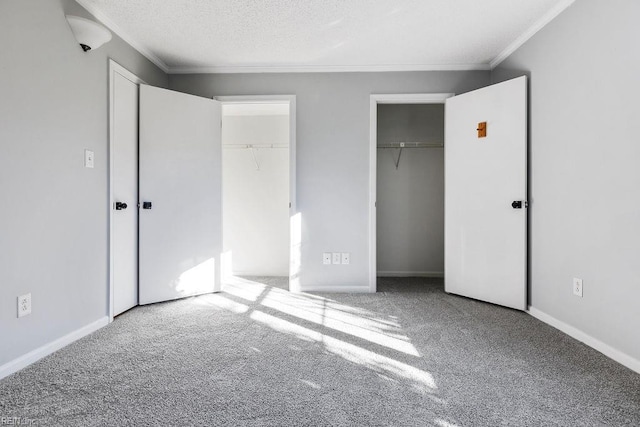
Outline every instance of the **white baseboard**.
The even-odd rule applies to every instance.
[[[78,329],[56,340],[42,346],[5,364],[0,367],[0,379],[12,374],[24,368],[42,358],[99,329],[105,326],[109,323],[109,316],[104,316],[96,321]]]
[[[377,276],[380,277],[427,277],[444,278],[444,272],[432,271],[377,271]]]
[[[322,286],[319,285],[315,286],[301,286],[298,292],[302,292],[337,293],[371,293],[371,289],[368,285],[360,286]]]
[[[272,273],[274,272],[268,273],[261,272],[241,271],[233,271],[231,275],[231,277],[236,276],[242,276],[265,277],[289,277],[289,271],[287,270],[288,271]]]
[[[623,352],[612,347],[574,327],[559,320],[533,307],[529,307],[528,313],[539,320],[563,332],[577,340],[591,347],[617,362],[640,374],[640,361]]]

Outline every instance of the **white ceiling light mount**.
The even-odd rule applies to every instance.
[[[94,50],[111,40],[112,36],[111,32],[105,27],[93,21],[79,17],[70,15],[66,15],[67,20],[76,39],[84,51]]]

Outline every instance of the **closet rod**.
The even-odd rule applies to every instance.
[[[223,144],[222,147],[232,149],[250,149],[271,148],[289,148],[289,145],[285,144]]]
[[[380,144],[376,147],[382,149],[391,149],[412,148],[443,148],[445,144],[441,143],[417,142],[395,142],[397,143]]]
[[[445,144],[441,143],[415,142],[396,142],[398,143],[381,144],[376,147],[382,149],[394,149],[398,150],[398,154],[397,158],[398,159],[394,158],[394,162],[396,170],[398,170],[401,157],[403,149],[408,148],[443,148]]]

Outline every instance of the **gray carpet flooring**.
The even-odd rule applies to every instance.
[[[371,425],[416,426],[640,426],[640,376],[571,338],[524,313],[445,294],[440,280],[415,278],[401,279],[380,278],[378,294],[290,294],[282,280],[256,277],[237,279],[224,293],[135,308],[118,317],[112,324],[11,376],[0,381],[0,417],[23,417],[43,425],[114,426],[118,425],[271,426],[361,426]]]

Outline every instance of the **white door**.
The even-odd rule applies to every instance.
[[[144,85],[140,85],[140,215],[139,296],[141,305],[220,290],[220,259],[222,243],[221,216],[221,106],[217,101]]]
[[[138,194],[138,85],[115,71],[113,79],[112,132],[112,191],[114,203],[112,218],[112,239],[113,305],[113,315],[117,315],[138,304],[138,212],[137,208]]]
[[[527,213],[526,209],[527,181],[527,81],[525,76],[447,99],[445,114],[445,291],[480,300],[522,310],[526,309],[527,276]],[[478,129],[481,122],[486,122],[486,137],[478,138]]]

